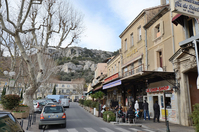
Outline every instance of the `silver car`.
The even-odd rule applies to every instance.
[[[45,105],[41,113],[40,118],[39,125],[39,129],[42,129],[43,126],[50,125],[55,125],[59,124],[62,125],[63,128],[67,127],[66,126],[66,116],[65,111],[62,105],[56,104],[48,104],[46,105]]]

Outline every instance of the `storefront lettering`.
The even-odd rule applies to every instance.
[[[192,4],[187,5],[189,4],[183,3],[180,1],[176,1],[175,3],[175,7],[178,8],[183,8],[183,12],[184,10],[186,13],[186,11],[190,13],[195,14],[195,12],[199,12],[199,6],[198,8],[199,2],[197,2],[193,0],[183,0]],[[188,11],[187,9],[188,7]]]
[[[130,53],[127,54],[127,57],[129,57],[138,52],[138,50],[136,48],[132,50],[131,49]]]
[[[163,91],[170,90],[170,86],[162,86],[160,87],[153,88],[147,89],[146,88],[146,92],[152,92]]]

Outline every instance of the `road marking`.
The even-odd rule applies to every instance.
[[[67,132],[79,132],[75,129],[67,129],[66,128]]]
[[[140,130],[133,128],[128,128],[136,132],[139,131],[140,131]]]
[[[103,130],[107,132],[115,132],[113,131],[108,128],[100,128]]]
[[[127,130],[126,129],[120,128],[119,128],[114,128],[122,132],[132,132]]]
[[[83,128],[89,132],[98,132],[92,128]]]
[[[60,132],[57,130],[50,130],[47,132]]]
[[[149,132],[156,132],[151,130],[146,129],[142,129]]]

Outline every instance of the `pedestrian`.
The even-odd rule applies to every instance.
[[[148,104],[146,100],[143,101],[145,102],[141,105],[143,105],[144,113],[144,120],[146,120],[146,114],[148,114],[148,120],[150,120],[150,117],[148,108]]]
[[[117,111],[119,107],[118,108],[118,104],[117,106],[116,104],[115,111]]]
[[[134,106],[135,111],[136,110],[139,109],[139,105],[137,99],[136,102]]]
[[[154,112],[154,123],[156,118],[157,118],[157,122],[159,122],[160,111],[160,107],[158,103],[158,102],[157,100],[153,106]]]
[[[125,116],[123,112],[123,108],[121,106],[120,109],[118,112],[119,115],[117,116],[120,118],[122,118],[122,121],[125,122],[125,117],[123,116]]]
[[[127,118],[131,118],[129,116],[135,115],[132,107],[130,106],[127,112],[126,119],[127,120],[129,119]]]

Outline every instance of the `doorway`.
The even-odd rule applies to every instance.
[[[157,100],[158,102],[158,96],[153,96],[153,103],[154,105]]]

